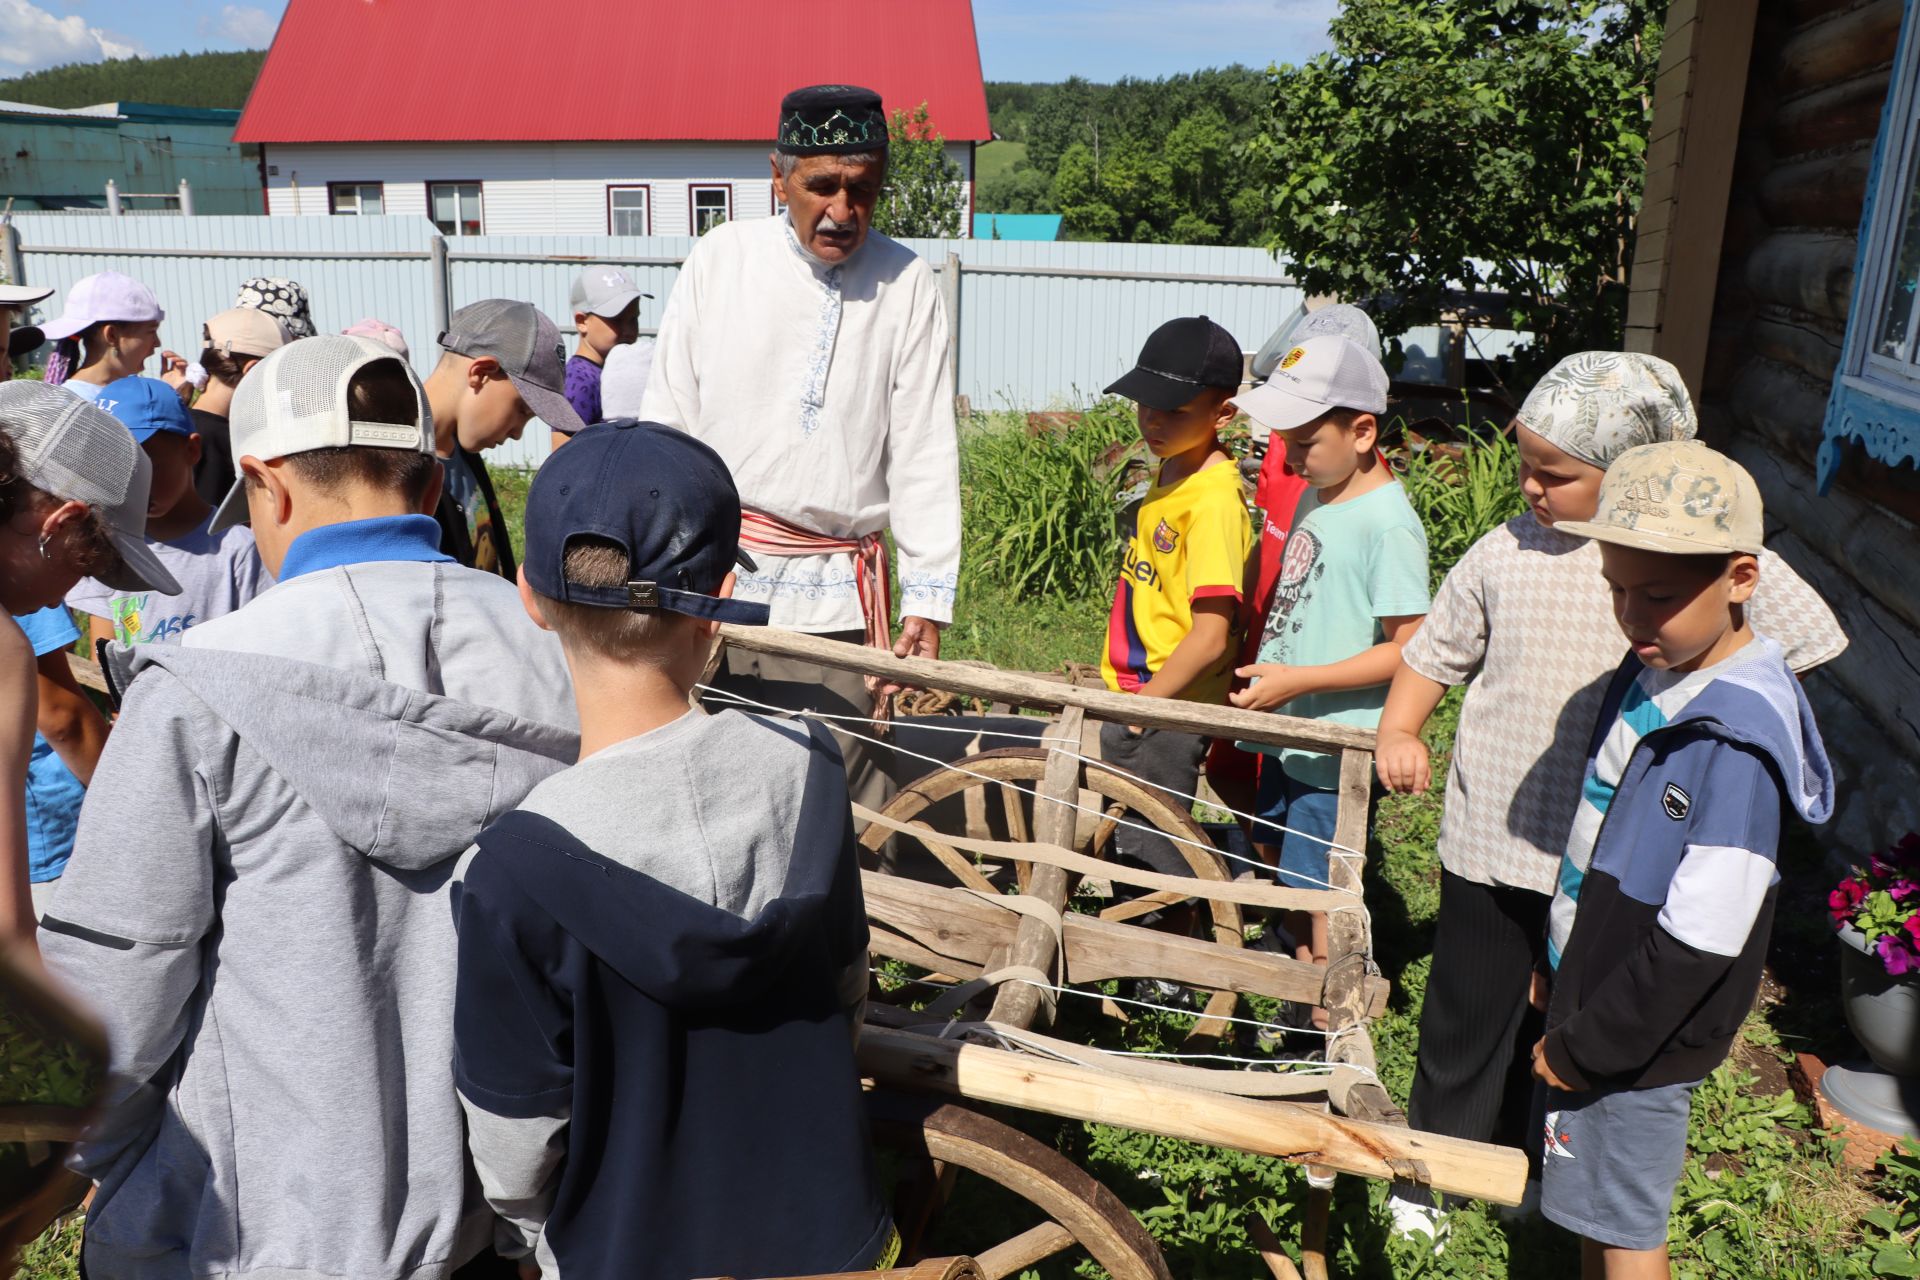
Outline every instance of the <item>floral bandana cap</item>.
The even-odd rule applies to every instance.
[[[1626,450],[1651,443],[1692,440],[1697,432],[1697,416],[1677,368],[1664,359],[1636,352],[1590,351],[1567,357],[1552,368],[1530,392],[1517,415],[1520,423],[1569,455],[1604,470]]]
[[[299,283],[283,278],[255,277],[242,284],[236,297],[235,305],[264,311],[280,319],[294,339],[313,337],[317,332],[311,318],[307,291]]]

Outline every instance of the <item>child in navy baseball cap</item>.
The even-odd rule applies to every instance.
[[[690,704],[719,622],[765,623],[767,607],[730,599],[741,513],[735,485],[717,453],[691,437],[655,424],[625,421],[588,426],[542,465],[528,496],[521,596],[533,620],[558,633],[575,688],[581,731],[579,763],[537,784],[516,809],[481,834],[456,892],[455,1084],[468,1117],[469,1152],[495,1207],[523,1238],[500,1252],[537,1259],[547,1274],[611,1274],[642,1255],[661,1276],[869,1270],[899,1248],[871,1161],[852,1043],[868,984],[867,933],[844,765],[825,729],[726,709],[710,715]],[[549,1100],[564,1095],[569,1123],[555,1127]],[[591,1158],[566,1159],[574,1140],[588,1144]]]
[[[178,643],[191,626],[236,610],[274,584],[259,557],[251,531],[241,525],[215,532],[210,528],[215,509],[195,485],[195,471],[204,447],[194,418],[172,385],[136,374],[102,385],[95,403],[123,423],[150,460],[152,473],[145,530],[149,549],[174,577],[179,591],[117,590],[94,579],[84,579],[66,596],[69,607],[89,616],[90,639],[124,643]]]

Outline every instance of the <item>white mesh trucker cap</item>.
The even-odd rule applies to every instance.
[[[233,396],[229,418],[232,457],[251,456],[264,461],[319,449],[356,446],[407,449],[430,454],[434,451],[432,420],[423,386],[414,371],[388,347],[374,339],[343,335],[322,335],[294,341],[267,355],[243,378]],[[414,421],[403,423],[361,421],[350,418],[347,393],[351,380],[365,365],[382,360],[394,362],[405,370],[419,407]],[[244,476],[239,476],[213,518],[212,532],[249,521]]]
[[[149,548],[144,537],[152,468],[144,451],[122,423],[103,410],[68,391],[31,380],[0,382],[0,425],[13,442],[23,478],[34,487],[63,500],[83,501],[100,515],[125,566],[98,578],[114,590],[180,593],[180,585]]]

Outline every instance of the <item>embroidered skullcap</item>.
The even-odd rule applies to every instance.
[[[1626,450],[1651,443],[1694,439],[1698,418],[1677,368],[1664,359],[1638,352],[1590,351],[1568,356],[1553,367],[1529,393],[1518,414],[1519,422],[1570,456],[1604,469]]]
[[[867,88],[827,83],[793,90],[782,99],[775,150],[795,156],[838,154],[844,155],[886,150],[889,138],[887,121],[879,94]]]
[[[289,279],[269,277],[255,277],[243,283],[236,296],[235,305],[262,310],[280,319],[294,339],[314,337],[317,331],[311,318],[308,295],[303,286]]]

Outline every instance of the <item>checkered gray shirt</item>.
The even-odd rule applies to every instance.
[[[1608,679],[1627,650],[1613,616],[1596,544],[1553,531],[1525,513],[1481,538],[1446,577],[1421,628],[1404,650],[1404,662],[1419,674],[1446,685],[1469,684],[1448,777],[1438,850],[1445,869],[1470,881],[1552,894],[1580,792],[1586,752]],[[1794,671],[1804,671],[1836,657],[1848,643],[1831,611],[1815,591],[1775,554],[1762,554],[1760,582],[1749,608],[1752,628],[1778,641]]]

